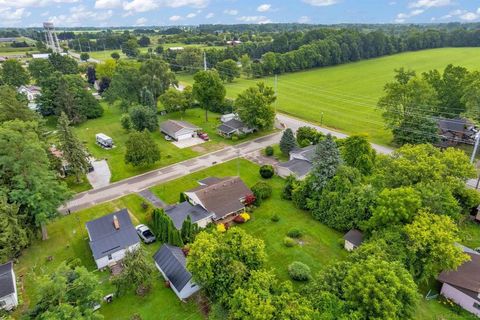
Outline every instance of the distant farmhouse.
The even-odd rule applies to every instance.
[[[198,181],[199,186],[184,193],[186,201],[170,207],[166,208],[165,212],[173,221],[176,228],[180,229],[185,219],[190,216],[193,223],[196,223],[199,227],[204,228],[209,222],[224,222],[232,220],[239,214],[244,212],[246,206],[244,202],[247,197],[253,194],[246,184],[238,177],[230,177],[224,178],[211,177]]]
[[[123,209],[119,211],[112,213],[91,221],[87,222],[86,226],[89,238],[89,244],[98,269],[104,268],[110,265],[114,265],[125,257],[126,252],[135,250],[139,248],[140,242],[136,231],[132,223],[127,209]]]
[[[156,266],[168,283],[170,287],[175,293],[179,299],[183,300],[189,297],[201,288],[193,282],[191,273],[186,268],[186,260],[185,255],[180,248],[166,244],[163,244],[153,257]]]
[[[438,146],[443,147],[448,147],[455,146],[459,144],[474,144],[476,134],[478,133],[478,130],[473,123],[470,122],[466,119],[456,119],[438,118],[437,120],[440,139]]]
[[[31,85],[21,85],[17,90],[17,92],[23,94],[27,97],[28,101],[28,107],[32,110],[37,110],[38,106],[35,99],[41,95],[41,88],[37,86]]]
[[[217,127],[217,133],[222,136],[229,138],[234,135],[238,135],[247,134],[254,132],[255,130],[254,128],[250,128],[241,121],[237,115],[233,114],[228,114],[221,117],[222,124]]]
[[[438,277],[438,280],[442,283],[441,294],[456,303],[464,309],[480,317],[480,253],[466,247],[462,247],[464,252],[470,256],[470,261],[465,262],[455,270],[442,272]]]
[[[316,145],[313,145],[302,148],[296,148],[290,152],[290,160],[286,162],[280,163],[277,166],[277,174],[280,176],[285,178],[292,175],[301,180],[305,178],[311,170],[313,166],[313,160],[315,153]]]
[[[0,309],[10,311],[18,306],[18,297],[16,283],[16,279],[14,271],[12,262],[8,262],[0,266]]]

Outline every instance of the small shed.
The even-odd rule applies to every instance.
[[[191,273],[186,269],[186,258],[183,252],[180,248],[166,244],[163,244],[153,257],[157,268],[163,276],[165,280],[169,282],[171,288],[181,301],[189,297],[198,291],[201,288],[193,282]]]
[[[190,139],[196,136],[197,132],[201,130],[201,128],[190,123],[185,121],[175,120],[168,120],[160,123],[160,130],[165,134],[178,141],[183,140]]]
[[[360,246],[363,241],[363,233],[360,231],[356,229],[351,229],[351,230],[347,232],[344,236],[344,240],[345,240],[344,246],[347,251],[352,251],[358,247]]]
[[[7,262],[7,263],[0,265],[0,310],[12,310],[18,306],[18,297],[16,283],[16,279],[14,271],[12,262]]]

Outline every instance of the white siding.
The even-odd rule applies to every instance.
[[[347,251],[354,251],[352,250],[356,249],[356,246],[350,242],[346,240],[345,239],[345,243],[344,246]]]
[[[200,286],[196,285],[190,280],[180,292],[178,292],[174,286],[170,284],[170,287],[180,300],[182,300],[186,299],[196,292],[200,290]],[[155,262],[155,264],[158,270],[159,270],[163,277],[166,281],[170,281],[163,271],[159,266],[157,262]]]
[[[474,299],[459,290],[448,284],[444,283],[441,290],[441,294],[447,298],[452,300],[464,309],[480,317],[480,309],[474,307],[474,303],[480,304],[480,299]]]
[[[179,141],[184,140],[191,139],[193,134],[193,132],[189,132],[191,133],[187,133],[179,134],[178,135],[178,132],[174,138]]]
[[[11,294],[0,298],[0,301],[2,301],[6,304],[0,309],[8,310],[11,310],[17,307],[18,303],[17,297],[16,294]]]
[[[111,254],[111,259],[107,256],[101,258],[96,260],[97,268],[100,269],[107,267],[110,262],[118,262],[122,260],[125,256],[127,250],[130,251],[136,250],[140,247],[140,243],[136,243],[138,244],[133,245],[128,248],[119,250]]]
[[[196,222],[197,225],[201,228],[206,228],[206,227],[209,223],[213,221],[211,216],[208,217],[203,219]]]

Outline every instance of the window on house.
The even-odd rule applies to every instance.
[[[480,303],[475,302],[473,305],[473,307],[479,310],[480,310]]]
[[[7,303],[3,300],[0,300],[0,308],[5,306],[6,304]]]
[[[108,255],[108,260],[112,260],[113,259],[111,254]]]
[[[191,288],[193,288],[197,286],[194,282],[192,285],[191,283]]]

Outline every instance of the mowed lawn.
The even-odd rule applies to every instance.
[[[108,282],[109,272],[97,271],[88,242],[88,237],[85,227],[85,222],[124,208],[128,208],[134,225],[148,222],[146,211],[141,208],[142,199],[136,195],[130,195],[108,203],[103,204],[59,218],[48,225],[49,239],[45,241],[38,240],[33,242],[31,246],[23,252],[15,269],[19,283],[20,298],[23,304],[14,316],[19,316],[21,311],[33,306],[38,298],[38,289],[36,285],[42,276],[50,275],[63,261],[72,261],[79,258],[80,264],[97,275],[102,294],[106,295],[115,291],[114,287]],[[139,297],[131,293],[115,298],[112,304],[104,304],[99,311],[107,319],[123,319],[127,320],[137,313],[144,319],[170,319],[174,320],[191,319],[203,319],[194,303],[181,303],[170,289],[165,288],[163,279],[159,272],[154,272],[154,286],[151,292],[145,297]],[[150,257],[159,248],[160,244],[156,243],[145,247]]]
[[[252,219],[248,222],[239,226],[265,242],[266,250],[268,257],[267,268],[273,269],[280,280],[290,280],[287,270],[288,265],[294,261],[300,261],[309,265],[314,275],[331,264],[346,257],[348,253],[343,248],[343,235],[313,219],[309,213],[298,209],[291,202],[281,199],[281,193],[285,181],[276,176],[270,180],[266,180],[273,188],[273,194],[271,198],[263,203],[252,214]],[[163,200],[170,204],[178,203],[180,193],[197,186],[197,181],[211,176],[222,177],[239,175],[247,185],[251,186],[262,179],[258,173],[259,167],[250,161],[239,159],[215,166],[151,188],[154,193]],[[467,312],[463,312],[459,315],[437,300],[428,301],[422,298],[419,303],[415,319],[423,320],[442,319],[462,320],[473,319]],[[295,228],[300,229],[304,234],[301,240],[304,244],[289,248],[283,246],[283,240],[289,230]],[[272,222],[271,218],[276,213],[281,219],[277,222]],[[301,288],[304,284],[296,282],[294,287]],[[470,231],[477,235],[478,230]]]
[[[159,116],[159,123],[168,119],[184,120],[192,123],[200,127],[209,134],[211,141],[203,143],[199,145],[188,148],[180,149],[170,142],[165,140],[163,134],[158,130],[152,133],[152,137],[159,147],[161,154],[161,160],[152,165],[148,166],[135,167],[125,164],[124,159],[126,150],[125,144],[128,139],[128,133],[121,127],[120,120],[122,113],[118,106],[102,103],[105,112],[103,116],[97,119],[89,120],[75,127],[75,131],[79,138],[87,147],[90,153],[97,159],[106,159],[112,173],[111,182],[117,181],[152,170],[195,157],[210,152],[217,150],[229,145],[244,142],[245,139],[234,141],[219,136],[216,132],[216,127],[220,124],[219,115],[214,113],[209,113],[209,122],[205,121],[204,111],[200,109],[190,109],[184,114],[176,113],[172,113],[165,116]],[[96,144],[95,135],[98,133],[103,133],[109,136],[114,140],[115,148],[108,150],[102,148]],[[262,132],[250,135],[246,138],[251,139],[270,133],[271,132]],[[53,119],[51,126],[53,129]]]
[[[296,73],[283,74],[278,76],[278,96],[277,107],[278,111],[285,113],[350,134],[367,133],[372,141],[382,144],[389,144],[391,140],[391,135],[384,127],[381,111],[376,108],[376,104],[383,91],[384,84],[393,80],[394,70],[403,67],[416,70],[419,74],[432,69],[444,69],[449,63],[464,66],[471,70],[480,70],[480,48],[444,48],[414,52],[410,52],[347,64],[310,70]],[[262,79],[238,79],[231,84],[226,84],[228,95],[234,99],[238,93],[260,81],[264,81],[269,85],[274,86],[273,76]],[[185,84],[192,84],[193,80],[191,75],[184,74],[177,77]]]

